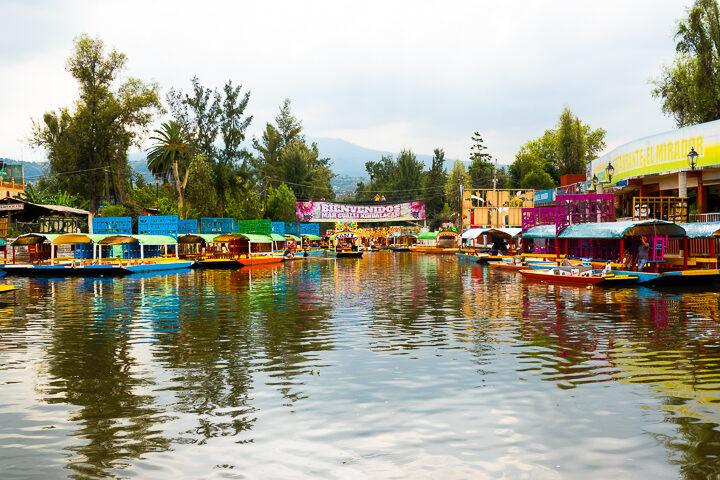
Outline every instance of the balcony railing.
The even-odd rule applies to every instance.
[[[720,213],[714,212],[716,213],[692,214],[688,215],[688,219],[690,223],[707,222],[720,222]]]

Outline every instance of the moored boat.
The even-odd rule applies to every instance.
[[[637,283],[637,275],[613,274],[605,275],[593,272],[592,268],[585,270],[575,267],[566,267],[569,270],[563,270],[564,267],[557,267],[546,270],[536,270],[530,269],[520,270],[520,273],[527,279],[556,284],[573,285],[577,286],[604,285],[616,285],[632,283]]]

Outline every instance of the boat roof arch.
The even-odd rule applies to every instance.
[[[720,237],[720,222],[699,222],[695,223],[679,223],[678,225],[682,226],[685,229],[687,237],[691,239],[706,238]]]
[[[574,224],[569,226],[562,231],[557,237],[561,239],[618,239],[628,236],[651,235],[663,235],[681,237],[686,235],[685,229],[681,226],[671,222],[660,220],[645,220],[641,221],[631,221],[609,222]]]
[[[511,239],[516,237],[520,235],[522,231],[522,228],[512,227],[492,227],[494,228],[483,229],[480,233],[480,235],[491,235],[503,239]]]

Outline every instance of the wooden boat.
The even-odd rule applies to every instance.
[[[271,255],[251,255],[244,258],[238,258],[237,261],[241,266],[249,266],[265,264],[280,263],[285,259],[282,257],[278,257]],[[302,255],[297,258],[302,258]]]
[[[20,287],[16,285],[0,285],[0,294],[7,293],[18,290]]]
[[[595,285],[599,284],[606,285],[614,285],[632,283],[637,283],[638,276],[634,275],[614,274],[605,276],[600,274],[593,273],[587,274],[565,274],[561,273],[559,267],[547,270],[531,270],[533,269],[520,270],[520,272],[525,278],[549,283],[582,286]],[[594,272],[590,269],[589,272]]]
[[[336,222],[335,234],[331,238],[331,243],[333,247],[329,250],[328,254],[338,258],[360,258],[363,254],[359,247],[359,240],[356,234],[356,229],[355,222]]]
[[[549,269],[557,266],[556,262],[545,262],[529,263],[525,262],[520,264],[510,262],[498,261],[488,262],[488,265],[491,267],[502,270],[514,271],[518,271],[530,269],[538,270],[543,269]]]
[[[172,237],[161,235],[127,235],[121,234],[95,235],[75,233],[73,234],[28,234],[18,237],[13,244],[13,253],[17,245],[32,247],[35,252],[42,251],[44,255],[31,257],[32,263],[17,263],[13,255],[13,262],[0,265],[0,269],[9,275],[38,277],[97,276],[119,276],[137,273],[148,273],[191,268],[193,261],[182,260],[167,252],[172,245],[177,253],[177,241]],[[70,257],[56,257],[58,246],[71,246],[76,256]],[[109,256],[114,254],[114,247],[119,248],[117,256]],[[166,256],[161,256],[164,249]]]

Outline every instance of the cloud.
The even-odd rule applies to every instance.
[[[72,81],[62,67],[76,35],[86,32],[129,55],[128,73],[146,80],[157,80],[164,88],[189,86],[189,79],[196,73],[203,84],[220,87],[228,78],[252,92],[248,112],[256,117],[249,133],[258,135],[286,96],[292,99],[294,111],[310,136],[336,135],[369,148],[393,151],[408,147],[423,154],[440,145],[451,157],[466,158],[474,130],[481,131],[491,152],[509,164],[520,145],[553,127],[564,105],[570,107],[585,123],[608,130],[608,144],[649,135],[673,127],[650,96],[648,80],[659,73],[662,64],[671,62],[674,52],[672,36],[676,18],[683,16],[685,5],[676,1],[538,2],[498,2],[372,1],[357,3],[330,1],[296,2],[128,1],[111,5],[104,2],[10,3],[12,29],[2,39],[14,38],[19,49],[0,48],[0,74],[13,93],[1,95],[0,126],[6,134],[0,141],[0,156],[16,156],[17,139],[29,133],[27,117],[38,117],[45,111],[72,104]]]

